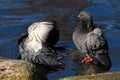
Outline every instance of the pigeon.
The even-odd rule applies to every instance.
[[[81,11],[78,16],[78,17],[80,21],[76,28],[75,29],[73,33],[73,34],[72,38],[74,43],[76,47],[79,51],[79,55],[82,56],[83,60],[82,58],[82,63],[93,63],[105,70],[108,71],[111,67],[112,63],[111,65],[111,60],[109,56],[109,50],[108,43],[103,33],[102,29],[98,28],[94,25],[92,16],[89,12],[85,11]]]
[[[57,29],[56,22],[54,21],[42,21],[40,22],[36,22],[32,24],[28,27],[28,32],[27,34],[22,36],[19,40],[18,42],[19,48],[19,52],[21,56],[20,58],[23,60],[27,61],[34,64],[38,64],[48,66],[53,70],[63,69],[65,65],[64,64],[61,60],[62,58],[63,57],[59,54],[57,52],[54,48],[54,45],[58,42],[59,38],[59,30]]]

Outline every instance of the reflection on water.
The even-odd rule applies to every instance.
[[[60,40],[57,45],[57,46],[61,46],[67,48],[69,48],[73,50],[76,49],[72,41],[71,36],[74,29],[77,24],[76,16],[80,11],[81,10],[86,10],[90,12],[93,16],[95,23],[104,30],[104,32],[106,35],[110,48],[110,54],[112,61],[113,65],[110,71],[119,71],[120,69],[120,58],[119,60],[120,53],[119,55],[120,49],[120,26],[120,1],[118,0],[72,0],[47,0],[35,0],[37,1],[31,0],[0,0],[0,55],[3,56],[12,58],[16,58],[17,57],[19,53],[18,52],[17,40],[20,38],[21,34],[26,32],[27,31],[27,27],[32,23],[36,21],[46,20],[47,19],[52,20],[57,18],[64,13],[65,13],[58,21],[58,24],[60,32]],[[70,59],[64,59],[64,61],[68,64],[69,64],[67,69],[62,72],[58,73],[52,73],[47,76],[52,78],[51,80],[61,77],[70,76],[75,74],[78,68],[77,65]],[[73,65],[76,65],[75,67],[71,66]],[[66,13],[65,12],[65,11],[69,11]]]

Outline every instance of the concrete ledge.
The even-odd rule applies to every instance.
[[[109,72],[105,73],[102,73],[90,75],[80,76],[75,76],[63,78],[59,79],[60,80],[120,80],[120,72]]]

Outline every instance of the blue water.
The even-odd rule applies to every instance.
[[[75,27],[77,24],[76,15],[82,10],[86,10],[90,12],[93,16],[94,22],[102,28],[108,41],[109,45],[110,51],[109,51],[112,62],[112,69],[111,67],[110,71],[120,71],[120,53],[119,55],[120,49],[120,5],[120,1],[118,0],[81,0],[58,0],[32,0],[0,0],[0,55],[6,57],[12,58],[16,58],[19,54],[18,51],[18,47],[17,42],[23,33],[27,32],[27,27],[34,22],[37,21],[48,19],[50,20],[55,19],[66,11],[68,10],[72,10],[69,12],[64,14],[64,15],[58,23],[60,32],[60,39],[57,45],[57,46],[61,46],[65,48],[69,48],[70,49],[75,50],[76,48],[72,41],[72,39],[71,37]],[[67,65],[67,68],[64,70],[60,72],[58,72],[50,73],[48,76],[49,80],[53,80],[58,78],[68,76],[75,75],[76,71],[79,69],[77,64],[75,62],[68,58],[65,58],[64,61]],[[79,6],[79,10],[75,8]],[[66,53],[65,50],[64,53]]]

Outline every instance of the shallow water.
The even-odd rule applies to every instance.
[[[0,0],[0,55],[6,57],[12,58],[16,58],[19,55],[18,50],[17,40],[22,36],[22,34],[26,32],[27,31],[27,27],[32,23],[36,21],[46,20],[50,20],[57,19],[60,32],[60,39],[57,45],[55,46],[61,46],[65,48],[69,48],[70,49],[75,50],[76,48],[73,43],[71,37],[75,27],[76,26],[78,21],[76,19],[77,14],[82,10],[86,10],[90,12],[93,16],[95,24],[96,24],[103,29],[106,37],[108,41],[110,49],[110,54],[112,62],[112,69],[111,67],[110,71],[120,71],[120,53],[119,55],[120,49],[120,5],[120,1],[118,0],[35,0],[37,1],[29,0]],[[71,60],[72,59],[66,58],[64,60],[67,64],[68,68],[61,72],[50,73],[48,76],[49,80],[58,79],[56,78],[74,75],[78,69],[78,65]],[[68,53],[67,51],[63,53]],[[61,17],[60,18],[60,19],[57,18]]]

